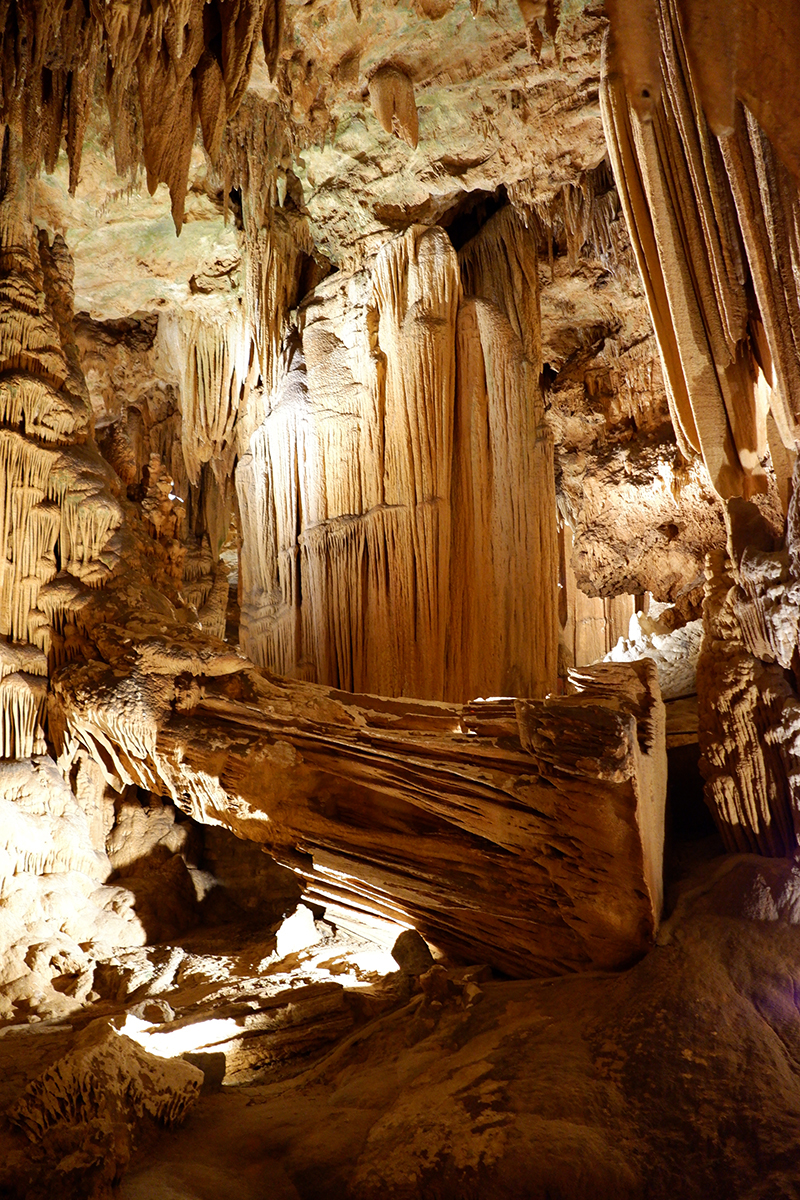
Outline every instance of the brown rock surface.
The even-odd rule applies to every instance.
[[[344,0],[7,0],[0,16],[0,1191],[11,1200],[300,1196],[785,1197],[797,1192],[795,946],[798,683],[798,185],[797,17],[777,0],[714,7],[703,0],[404,1],[384,6]],[[697,744],[726,856],[701,804]],[[400,932],[421,951],[396,972],[389,951]],[[182,1135],[158,1133],[197,1103]],[[657,677],[672,700],[667,735]],[[704,583],[704,651],[696,655]]]
[[[796,891],[796,865],[790,860],[764,866],[753,858],[730,858],[695,879],[663,945],[623,976],[573,977],[536,982],[480,982],[481,1002],[466,1006],[457,990],[439,1007],[417,994],[407,1007],[381,1017],[292,1080],[204,1097],[183,1131],[159,1148],[157,1164],[144,1158],[122,1186],[124,1200],[143,1200],[161,1188],[201,1197],[228,1196],[228,1173],[236,1163],[236,1195],[249,1200],[265,1193],[293,1197],[482,1195],[525,1198],[545,1195],[563,1200],[693,1198],[759,1200],[793,1195],[796,1188],[798,1085],[793,1059],[799,1024],[792,983],[798,936],[792,911],[784,907],[778,920],[753,900],[771,889]]]
[[[280,860],[297,869],[308,892],[341,920],[406,922],[459,954],[473,953],[511,973],[535,974],[623,963],[648,946],[660,918],[665,778],[663,709],[653,664],[602,665],[575,679],[577,694],[560,700],[479,702],[463,708],[349,695],[230,670],[224,660],[185,693],[171,680],[169,660],[161,659],[159,691],[132,710],[129,698],[141,688],[141,665],[125,676],[124,659],[116,658],[114,671],[96,662],[60,672],[50,721],[65,763],[81,748],[110,761],[110,779],[164,791],[202,823],[226,825],[238,834],[265,843]],[[106,695],[105,712],[98,713],[93,698],[99,689]],[[190,665],[172,649],[172,670]]]

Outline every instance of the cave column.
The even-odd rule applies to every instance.
[[[0,757],[24,757],[44,751],[42,720],[48,670],[79,644],[79,610],[115,566],[119,556],[114,536],[123,516],[110,484],[110,470],[102,461],[91,439],[90,409],[72,332],[71,262],[64,241],[57,236],[51,247],[45,234],[33,227],[20,137],[11,126],[5,126],[0,167],[0,454],[2,478],[0,489]]]

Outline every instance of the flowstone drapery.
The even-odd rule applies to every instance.
[[[552,437],[545,423],[539,378],[537,253],[533,236],[507,208],[465,248],[460,263],[445,231],[415,227],[382,248],[369,272],[321,286],[301,312],[299,330],[286,344],[283,373],[237,472],[242,528],[242,644],[253,659],[277,672],[358,691],[464,701],[476,695],[515,694],[542,696],[555,688],[557,645],[555,588],[557,552]]]

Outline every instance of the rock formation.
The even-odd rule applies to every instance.
[[[699,0],[486,3],[241,0],[10,0],[0,7],[0,1126],[0,1192],[10,1197],[391,1196],[784,1196],[796,1192],[796,961],[800,590],[800,330],[798,17],[778,0],[718,7]]]
[[[244,541],[239,599],[242,612],[242,644],[252,658],[272,670],[360,692],[463,701],[480,694],[544,695],[554,687],[556,672],[555,556],[556,526],[551,439],[543,418],[539,373],[536,242],[509,210],[497,216],[463,249],[461,269],[447,234],[417,226],[382,247],[369,277],[333,278],[333,288],[320,287],[301,312],[301,329],[287,340],[284,374],[236,472]],[[521,610],[515,598],[521,593],[538,596],[538,603]]]
[[[631,667],[599,667],[579,681],[579,694],[553,701],[477,702],[463,708],[353,697],[308,685],[290,685],[212,665],[185,691],[161,664],[162,695],[151,712],[133,711],[129,698],[142,674],[142,658],[128,674],[124,657],[113,656],[110,668],[94,663],[63,670],[57,680],[52,725],[66,763],[82,748],[107,763],[108,779],[164,792],[201,823],[224,823],[237,834],[266,844],[275,857],[299,869],[309,896],[324,903],[340,922],[369,926],[369,918],[411,923],[443,947],[480,958],[514,974],[531,974],[623,963],[649,944],[660,915],[665,773],[663,717],[655,674],[649,660]],[[172,670],[185,671],[189,662],[173,658]],[[105,694],[105,712],[98,711],[93,696]]]

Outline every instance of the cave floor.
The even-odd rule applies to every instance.
[[[749,1200],[798,1196],[797,1129],[800,1116],[800,1015],[797,999],[800,930],[793,924],[800,874],[792,861],[740,856],[708,859],[714,844],[705,841],[688,854],[697,860],[673,896],[673,909],[652,952],[625,972],[528,981],[485,980],[465,986],[454,974],[446,991],[415,990],[407,1001],[361,1025],[298,1073],[285,1069],[245,1086],[209,1086],[183,1127],[144,1146],[121,1185],[122,1200],[261,1200],[271,1198],[401,1197],[580,1198],[740,1197]]]

